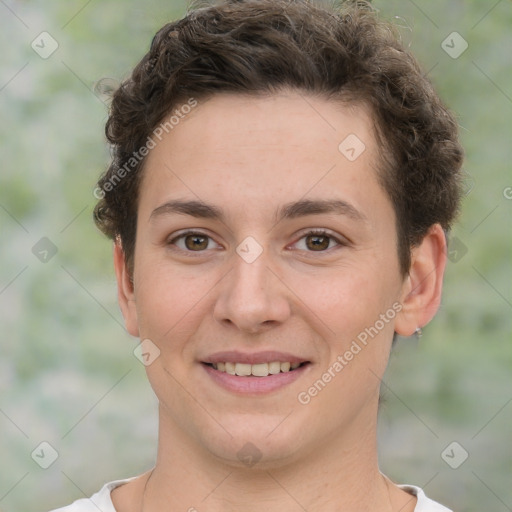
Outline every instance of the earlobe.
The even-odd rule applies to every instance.
[[[127,331],[133,336],[139,337],[139,333],[135,298],[133,282],[125,260],[125,255],[120,240],[117,239],[114,244],[114,266],[116,275],[118,292],[118,300],[120,308],[124,318]]]
[[[409,336],[415,333],[416,329],[424,326],[433,318],[439,307],[441,300],[443,277],[446,264],[446,239],[444,231],[438,223],[431,227],[419,246],[412,249],[411,256],[411,266],[408,275],[404,281],[401,300],[402,309],[395,323],[395,331],[402,336]]]

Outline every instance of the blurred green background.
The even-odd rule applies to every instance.
[[[126,334],[117,304],[110,243],[94,228],[92,217],[94,184],[110,157],[103,136],[108,106],[94,85],[100,78],[123,79],[147,50],[154,32],[167,21],[185,14],[186,2],[163,0],[121,0],[49,2],[4,0],[0,4],[0,21],[3,49],[0,55],[0,89],[2,154],[0,180],[0,302],[3,337],[0,349],[0,511],[46,511],[97,491],[106,481],[137,475],[154,465],[156,442],[156,401],[145,378],[144,367],[132,354],[137,342]],[[394,19],[405,43],[417,56],[447,104],[457,113],[466,154],[466,192],[461,219],[453,231],[442,308],[420,341],[399,340],[385,378],[379,430],[381,470],[397,482],[424,486],[426,494],[458,511],[512,510],[512,453],[511,234],[512,5],[510,1],[374,1],[384,18]],[[60,455],[47,470],[36,464],[39,443],[48,441]],[[52,39],[37,37],[46,30],[59,46],[49,57]]]

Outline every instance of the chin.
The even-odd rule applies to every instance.
[[[220,421],[227,431],[217,428],[213,437],[211,428],[206,428],[203,432],[203,445],[213,456],[229,466],[240,468],[250,468],[269,469],[287,465],[297,459],[304,441],[301,435],[304,429],[292,423],[285,415],[278,417],[270,415],[265,418],[260,415],[243,415],[243,417],[233,418],[230,422],[225,419]],[[289,420],[290,424],[285,425]]]
[[[297,452],[287,444],[280,444],[264,442],[260,439],[252,439],[239,440],[233,439],[228,446],[211,446],[211,453],[224,464],[231,467],[239,469],[247,468],[249,470],[268,470],[280,468],[290,464],[296,461],[298,457]]]

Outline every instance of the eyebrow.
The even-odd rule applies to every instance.
[[[308,200],[310,199],[287,203],[278,209],[275,215],[275,221],[278,222],[288,219],[293,219],[308,215],[331,214],[347,216],[359,222],[367,222],[367,217],[348,202],[341,200]],[[178,214],[187,215],[198,218],[225,221],[225,215],[222,209],[214,205],[197,200],[171,200],[154,209],[150,216],[150,221],[157,217],[164,215]]]

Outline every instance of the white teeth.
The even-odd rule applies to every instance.
[[[261,364],[256,364],[252,365],[251,370],[251,374],[254,376],[265,377],[269,375],[269,365],[266,363],[259,363]]]
[[[234,363],[226,362],[225,365],[225,370],[228,374],[235,375],[235,365]]]
[[[268,363],[268,370],[269,374],[276,374],[280,373],[281,369],[281,365],[280,362],[270,362],[272,363]]]
[[[301,363],[295,362],[296,363],[273,361],[275,362],[252,364],[242,363],[220,362],[212,365],[213,367],[219,371],[227,373],[231,375],[244,376],[251,376],[265,377],[269,375],[274,375],[282,372],[285,373],[295,369],[299,367]]]
[[[235,374],[239,376],[247,376],[251,375],[251,364],[236,363],[235,366]]]

